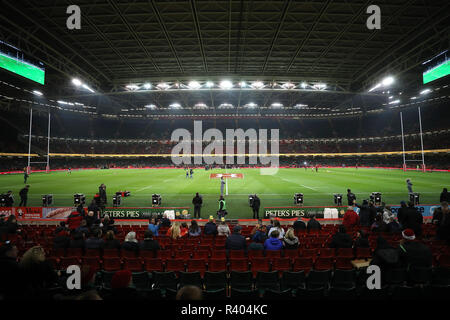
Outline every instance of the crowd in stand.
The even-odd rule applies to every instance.
[[[165,217],[159,219],[151,218],[140,242],[135,231],[128,232],[122,242],[117,237],[118,230],[114,220],[106,216],[101,219],[98,211],[89,211],[86,215],[84,209],[80,208],[68,217],[67,221],[62,221],[54,231],[52,250],[80,249],[84,251],[95,250],[115,249],[139,255],[146,251],[154,254],[163,249],[159,242],[161,237],[177,241],[190,240],[207,236],[215,237],[219,236],[226,237],[225,248],[228,253],[238,251],[250,252],[259,251],[265,252],[298,250],[303,240],[300,235],[318,232],[324,227],[313,215],[306,223],[300,218],[290,226],[282,226],[278,220],[272,218],[267,225],[260,219],[247,236],[241,234],[242,226],[234,225],[230,233],[230,224],[223,218],[218,224],[213,217],[201,228],[195,219],[190,222],[190,226],[186,223],[173,222]],[[370,203],[364,203],[360,208],[359,216],[355,211],[355,207],[350,206],[344,216],[343,222],[337,228],[336,233],[331,236],[328,247],[337,249],[344,248],[369,248],[369,234],[399,234],[402,239],[395,248],[380,235],[370,263],[380,266],[382,270],[408,266],[432,267],[432,253],[429,247],[417,239],[422,239],[423,218],[413,204],[403,204],[396,218],[387,206],[376,208]],[[132,273],[127,269],[115,273],[111,282],[112,290],[105,296],[95,291],[95,271],[83,265],[82,272],[83,289],[75,295],[52,294],[52,288],[65,285],[66,275],[62,270],[57,270],[46,258],[46,253],[41,245],[32,246],[20,256],[17,247],[13,241],[5,241],[0,250],[0,268],[2,272],[0,295],[3,299],[35,299],[39,298],[80,299],[124,299],[137,297],[136,291],[132,289]],[[436,240],[450,245],[450,212],[447,202],[442,202],[441,207],[435,210],[432,223],[436,228]],[[0,233],[3,239],[12,236],[28,237],[13,215],[0,221]],[[348,230],[356,230],[357,236],[353,238]]]

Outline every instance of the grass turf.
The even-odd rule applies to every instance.
[[[413,184],[413,191],[421,193],[421,203],[436,204],[443,187],[447,187],[450,175],[444,172],[425,173],[412,171],[406,172],[398,170],[339,168],[321,168],[318,173],[303,169],[280,169],[276,175],[261,176],[259,169],[244,169],[228,170],[227,173],[243,173],[244,179],[228,179],[227,211],[229,212],[228,218],[251,218],[252,214],[248,204],[248,194],[257,193],[261,199],[261,207],[292,206],[294,193],[300,192],[304,194],[305,206],[322,206],[333,205],[333,193],[342,193],[346,205],[346,189],[350,187],[356,195],[359,202],[368,198],[370,193],[374,191],[382,192],[384,202],[397,205],[401,200],[408,200],[405,179],[411,177]],[[74,193],[85,193],[88,204],[102,182],[107,185],[108,203],[112,207],[112,195],[117,191],[130,191],[132,196],[124,199],[122,207],[151,207],[151,195],[155,193],[162,194],[164,207],[192,207],[191,201],[196,191],[203,195],[204,203],[202,214],[204,218],[216,212],[218,208],[218,200],[220,193],[220,180],[210,178],[211,173],[225,173],[225,170],[195,170],[194,179],[186,179],[184,169],[131,169],[129,170],[97,170],[73,171],[70,176],[67,172],[33,173],[27,183],[31,185],[28,206],[42,206],[41,196],[45,194],[54,194],[54,206],[72,206]],[[0,191],[5,192],[12,189],[15,196],[15,205],[19,204],[18,192],[23,186],[23,175],[0,175]]]

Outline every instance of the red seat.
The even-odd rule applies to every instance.
[[[50,254],[49,252],[49,256],[57,258],[63,257],[67,254],[66,253],[64,248],[59,248],[55,249],[51,249]]]
[[[74,265],[80,265],[80,258],[78,257],[61,257],[60,259],[60,263],[59,265],[61,270],[66,270],[69,266]]]
[[[194,251],[193,255],[193,259],[204,259],[204,260],[208,259],[209,255],[209,251],[203,250],[198,250]]]
[[[212,242],[211,245],[205,244],[207,245],[203,244],[200,244],[197,248],[197,250],[203,250],[210,251],[210,250],[212,246]]]
[[[334,259],[329,257],[327,258],[322,257],[318,257],[316,261],[315,260],[314,269],[317,270],[329,270],[333,268],[334,260]]]
[[[230,271],[234,271],[243,272],[248,271],[248,261],[249,260],[240,258],[241,259],[231,259],[230,262]]]
[[[372,256],[371,249],[369,248],[362,248],[358,247],[360,248],[356,248],[356,258],[361,259],[367,258],[371,258]]]
[[[251,270],[253,274],[253,277],[256,277],[258,271],[265,272],[269,272],[270,270],[270,260],[266,258],[262,257],[264,258],[253,258],[251,261]],[[235,271],[239,271],[232,268],[231,270]],[[246,271],[248,270],[244,270],[242,271]]]
[[[271,260],[275,258],[280,258],[281,256],[281,251],[279,250],[267,250],[266,253],[266,257]]]
[[[164,270],[163,260],[158,258],[152,258],[148,259],[145,259],[144,262],[144,267],[147,272],[151,272],[155,271],[159,272],[163,272]]]
[[[320,251],[320,257],[329,257],[334,258],[335,256],[335,249],[333,248],[322,248]]]
[[[191,251],[185,250],[174,251],[174,258],[178,259],[189,260],[191,257]]]
[[[340,248],[336,250],[338,251],[337,252],[336,256],[339,257],[344,258],[348,258],[353,259],[354,257],[353,248]]]
[[[444,254],[440,256],[438,260],[440,268],[441,267],[450,268],[450,255],[448,254]]]
[[[284,251],[284,255],[285,257],[290,259],[292,260],[298,257],[299,257],[299,251],[297,250],[292,249],[288,249]]]
[[[68,247],[66,256],[69,257],[79,257],[83,256],[83,249],[79,248],[69,248]]]
[[[303,271],[306,273],[310,273],[309,272],[313,267],[313,259],[310,257],[299,257],[294,259],[293,270],[294,272]]]
[[[109,271],[109,272],[121,270],[121,262],[120,258],[116,257],[111,257],[113,258],[107,257],[106,256],[103,260],[103,268],[105,271]]]
[[[172,252],[168,250],[159,250],[157,253],[156,258],[162,259],[162,260],[166,261],[167,259],[171,259],[172,257]]]
[[[122,250],[122,258],[133,259],[131,258],[136,258],[137,256],[135,251],[129,250]]]
[[[242,250],[231,250],[230,249],[229,254],[230,259],[244,259],[245,257],[245,252]]]
[[[99,257],[96,257],[86,256],[82,258],[82,264],[83,266],[87,265],[92,269],[96,271],[101,270],[101,261]]]
[[[275,258],[272,262],[272,270],[275,271],[279,271],[279,276],[281,276],[284,271],[290,271],[291,267],[291,260],[288,258]]]
[[[214,259],[224,259],[228,258],[226,256],[226,250],[213,250],[211,253],[211,258]]]
[[[302,252],[302,257],[307,258],[312,258],[314,261],[316,258],[318,253],[318,249],[303,249]]]
[[[103,252],[103,257],[106,258],[115,258],[120,257],[120,251],[116,249],[104,249]]]
[[[150,259],[155,258],[155,252],[152,250],[141,250],[139,253],[139,257],[145,259]]]
[[[101,257],[101,253],[99,249],[86,249],[84,255],[84,257]]]
[[[190,259],[192,260],[188,260],[187,267],[187,272],[200,272],[202,278],[203,278],[206,270],[206,264],[204,259]]]
[[[336,260],[336,264],[335,268],[337,269],[344,270],[352,270],[353,268],[353,264],[352,266],[351,259],[349,258],[337,257]]]
[[[168,259],[166,263],[166,271],[172,271],[177,273],[181,271],[184,272],[185,270],[185,261],[182,259]]]
[[[128,270],[132,272],[142,272],[143,270],[142,260],[138,258],[125,258],[124,261],[124,269]]]
[[[251,261],[254,258],[259,258],[264,257],[263,252],[263,250],[249,250],[248,252],[248,256]]]
[[[227,271],[227,262],[225,258],[220,259],[216,258],[213,258],[209,260],[208,265],[208,271],[213,272],[218,272]]]

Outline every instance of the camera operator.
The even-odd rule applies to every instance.
[[[351,189],[347,189],[347,196],[348,202],[348,206],[353,206],[355,201],[356,201],[356,196],[355,194],[351,192]]]
[[[20,190],[19,195],[21,199],[21,201],[19,205],[19,207],[26,207],[27,205],[28,194],[30,186],[28,184],[26,187]]]
[[[251,205],[253,213],[253,219],[259,219],[259,218],[260,200],[258,196],[255,194],[252,201]]]
[[[99,187],[100,206],[100,207],[102,211],[105,209],[107,202],[106,186],[105,184],[101,184]]]
[[[203,202],[202,197],[198,194],[200,193],[196,193],[196,195],[193,199],[192,202],[194,206],[194,218],[201,218],[201,209]]]

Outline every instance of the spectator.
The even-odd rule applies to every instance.
[[[441,203],[440,207],[435,209],[433,213],[432,222],[434,224],[438,227],[442,224],[443,219],[445,216],[449,211],[448,203],[446,202],[441,202]]]
[[[257,224],[255,228],[256,230],[251,239],[255,242],[258,243],[264,243],[267,238],[267,237],[264,226],[260,224]]]
[[[17,221],[16,217],[14,215],[10,215],[7,220],[5,226],[6,226],[6,230],[8,234],[15,234],[19,231],[20,231]]]
[[[389,222],[386,227],[387,231],[387,232],[394,233],[399,233],[401,230],[401,228],[397,221],[396,221],[394,217],[391,217],[389,221]]]
[[[22,189],[20,190],[19,195],[21,199],[19,206],[20,207],[27,207],[28,194],[30,186],[28,185]]]
[[[388,225],[390,223],[391,219],[394,219],[395,217],[396,216],[392,213],[391,208],[390,206],[385,206],[384,210],[383,211],[383,220],[384,224]]]
[[[116,272],[113,276],[111,280],[111,290],[110,294],[105,297],[105,300],[120,301],[135,301],[141,298],[135,288],[131,288],[132,282],[132,273],[128,270],[123,270]]]
[[[138,242],[136,238],[136,233],[132,231],[133,232],[130,232],[126,235],[124,243],[122,245],[122,250],[135,252],[136,253],[138,252],[139,246]]]
[[[437,232],[436,236],[438,240],[443,240],[450,244],[450,210],[447,202],[442,202],[440,207],[434,210],[433,217],[433,223],[437,225]]]
[[[94,212],[94,217],[97,219],[101,218],[100,217],[100,209],[97,204],[95,199],[93,199],[88,207],[88,211],[90,212],[90,211]]]
[[[13,244],[8,242],[0,247],[0,269],[2,273],[2,277],[0,283],[0,299],[7,300],[13,300],[22,298],[23,290],[23,273],[19,266],[17,262],[18,255],[18,251],[17,247]]]
[[[293,228],[295,232],[299,231],[306,230],[306,226],[305,222],[303,222],[301,217],[299,217],[298,220],[293,223]]]
[[[407,206],[405,201],[401,201],[400,204],[400,208],[398,209],[397,218],[401,228],[403,229],[403,227],[406,215],[407,210]]]
[[[356,205],[358,206],[356,207],[360,208],[359,217],[360,225],[363,226],[367,227],[371,226],[375,219],[376,212],[369,206],[369,202],[367,200],[363,200],[363,202],[361,206]]]
[[[88,236],[89,234],[89,227],[88,229],[86,220],[82,220],[79,227],[76,230],[76,232],[83,233],[86,239],[87,234]]]
[[[178,292],[176,296],[176,300],[179,301],[198,301],[203,300],[202,295],[202,290],[199,288],[195,286],[188,285],[181,288]]]
[[[40,246],[35,246],[30,249],[25,253],[20,261],[19,265],[23,272],[26,285],[29,288],[37,294],[42,290],[54,287],[57,283],[58,279],[58,276],[51,264],[46,261],[44,249]]]
[[[94,226],[99,224],[99,222],[95,215],[94,211],[89,211],[85,219],[86,220],[86,224],[89,229],[93,228]]]
[[[443,190],[441,194],[440,195],[440,203],[445,202],[449,203],[450,201],[450,194],[447,189],[448,188],[443,188]]]
[[[181,238],[181,231],[180,226],[178,223],[174,223],[172,227],[171,227],[167,230],[167,234],[166,235],[174,240]]]
[[[233,230],[233,232],[226,240],[225,246],[227,250],[246,250],[247,245],[246,244],[246,239],[240,234],[242,229],[242,227],[238,225],[236,225]]]
[[[399,255],[401,266],[409,268],[413,266],[420,267],[432,267],[432,253],[430,249],[424,244],[418,241],[415,241],[416,237],[413,229],[405,229],[402,233],[403,238],[400,242],[399,249]]]
[[[114,224],[115,224],[115,221],[107,215],[105,215],[101,224],[100,225],[104,234],[111,230],[112,231],[113,231],[116,235],[117,231]]]
[[[182,238],[187,236],[189,232],[189,228],[187,224],[188,223],[183,222],[180,227],[180,237]]]
[[[59,234],[62,231],[70,231],[66,226],[66,222],[62,221],[58,224],[60,225],[55,229],[55,235]]]
[[[84,219],[78,211],[73,211],[68,217],[66,222],[70,230],[75,230],[80,227],[81,221]]]
[[[371,229],[372,232],[385,232],[387,231],[387,227],[384,223],[383,221],[383,217],[381,215],[377,215],[374,223],[372,224]]]
[[[70,243],[69,247],[72,248],[77,248],[84,249],[85,244],[85,240],[84,235],[83,233],[73,231],[73,237]]]
[[[144,235],[144,240],[140,242],[140,250],[143,251],[153,251],[155,254],[156,257],[156,252],[161,249],[159,244],[158,241],[154,240],[153,235],[153,233],[149,230],[147,230]]]
[[[217,225],[215,224],[213,216],[210,216],[208,223],[205,224],[204,229],[204,234],[207,235],[216,235],[218,234]]]
[[[331,244],[330,245],[331,248],[352,248],[353,241],[349,234],[346,233],[346,229],[345,225],[341,224],[343,225],[339,225],[338,231],[337,233],[333,235]]]
[[[270,238],[265,241],[264,246],[265,250],[276,251],[281,250],[283,247],[283,242],[279,239],[280,235],[279,231],[276,229],[271,232],[270,233]]]
[[[299,245],[299,240],[295,235],[294,230],[293,228],[289,228],[285,235],[284,239],[283,240],[285,249],[298,249]]]
[[[280,240],[284,238],[285,232],[283,228],[282,228],[280,223],[277,219],[276,221],[275,219],[273,227],[269,230],[268,236],[271,237],[272,232],[277,231],[278,231],[278,236]]]
[[[62,230],[57,233],[53,240],[53,248],[56,249],[65,249],[69,247],[70,245],[70,241],[69,232],[66,230]]]
[[[162,218],[161,221],[161,226],[165,228],[169,228],[171,227],[171,223],[170,218],[169,220],[166,213],[164,213]]]
[[[391,246],[389,244],[385,239],[380,236],[377,239],[377,245],[375,250],[374,250],[372,262],[371,260],[370,265],[375,265],[380,267],[381,273],[381,279],[383,284],[385,281],[385,275],[391,270],[400,266],[399,251]]]
[[[315,214],[312,214],[310,217],[310,219],[307,224],[307,228],[308,232],[312,230],[321,230],[322,226],[321,226],[320,222],[315,219]]]
[[[356,198],[355,194],[351,192],[351,189],[347,189],[347,196],[348,202],[348,206],[353,206],[356,200]]]
[[[348,229],[350,229],[354,227],[359,225],[359,218],[358,214],[354,211],[352,206],[349,206],[347,210],[344,215],[343,220],[343,225]]]
[[[363,230],[359,230],[357,235],[357,239],[355,240],[354,247],[357,248],[369,248],[370,246],[370,244],[368,238],[368,234]]]
[[[223,216],[221,219],[221,222],[217,228],[218,235],[221,236],[227,236],[227,238],[230,234],[231,233],[228,225],[226,224],[225,219]]]
[[[148,230],[151,231],[154,236],[159,236],[159,232],[158,234],[161,225],[161,221],[158,221],[158,223],[156,223],[156,219],[154,218],[152,218],[148,226]]]
[[[103,247],[105,249],[119,249],[121,248],[121,244],[119,240],[115,239],[114,231],[110,230],[106,233],[104,244]]]
[[[101,229],[95,229],[91,231],[91,235],[85,242],[85,248],[88,249],[102,249],[104,245],[104,240],[100,237],[102,237],[102,233]]]
[[[402,224],[403,230],[407,229],[411,229],[413,230],[416,237],[420,237],[422,232],[423,217],[421,213],[418,211],[413,202],[409,202],[408,207],[405,214],[404,223]]]
[[[191,226],[189,228],[189,237],[197,237],[201,235],[201,228],[198,226],[197,221],[193,220],[191,222]]]

